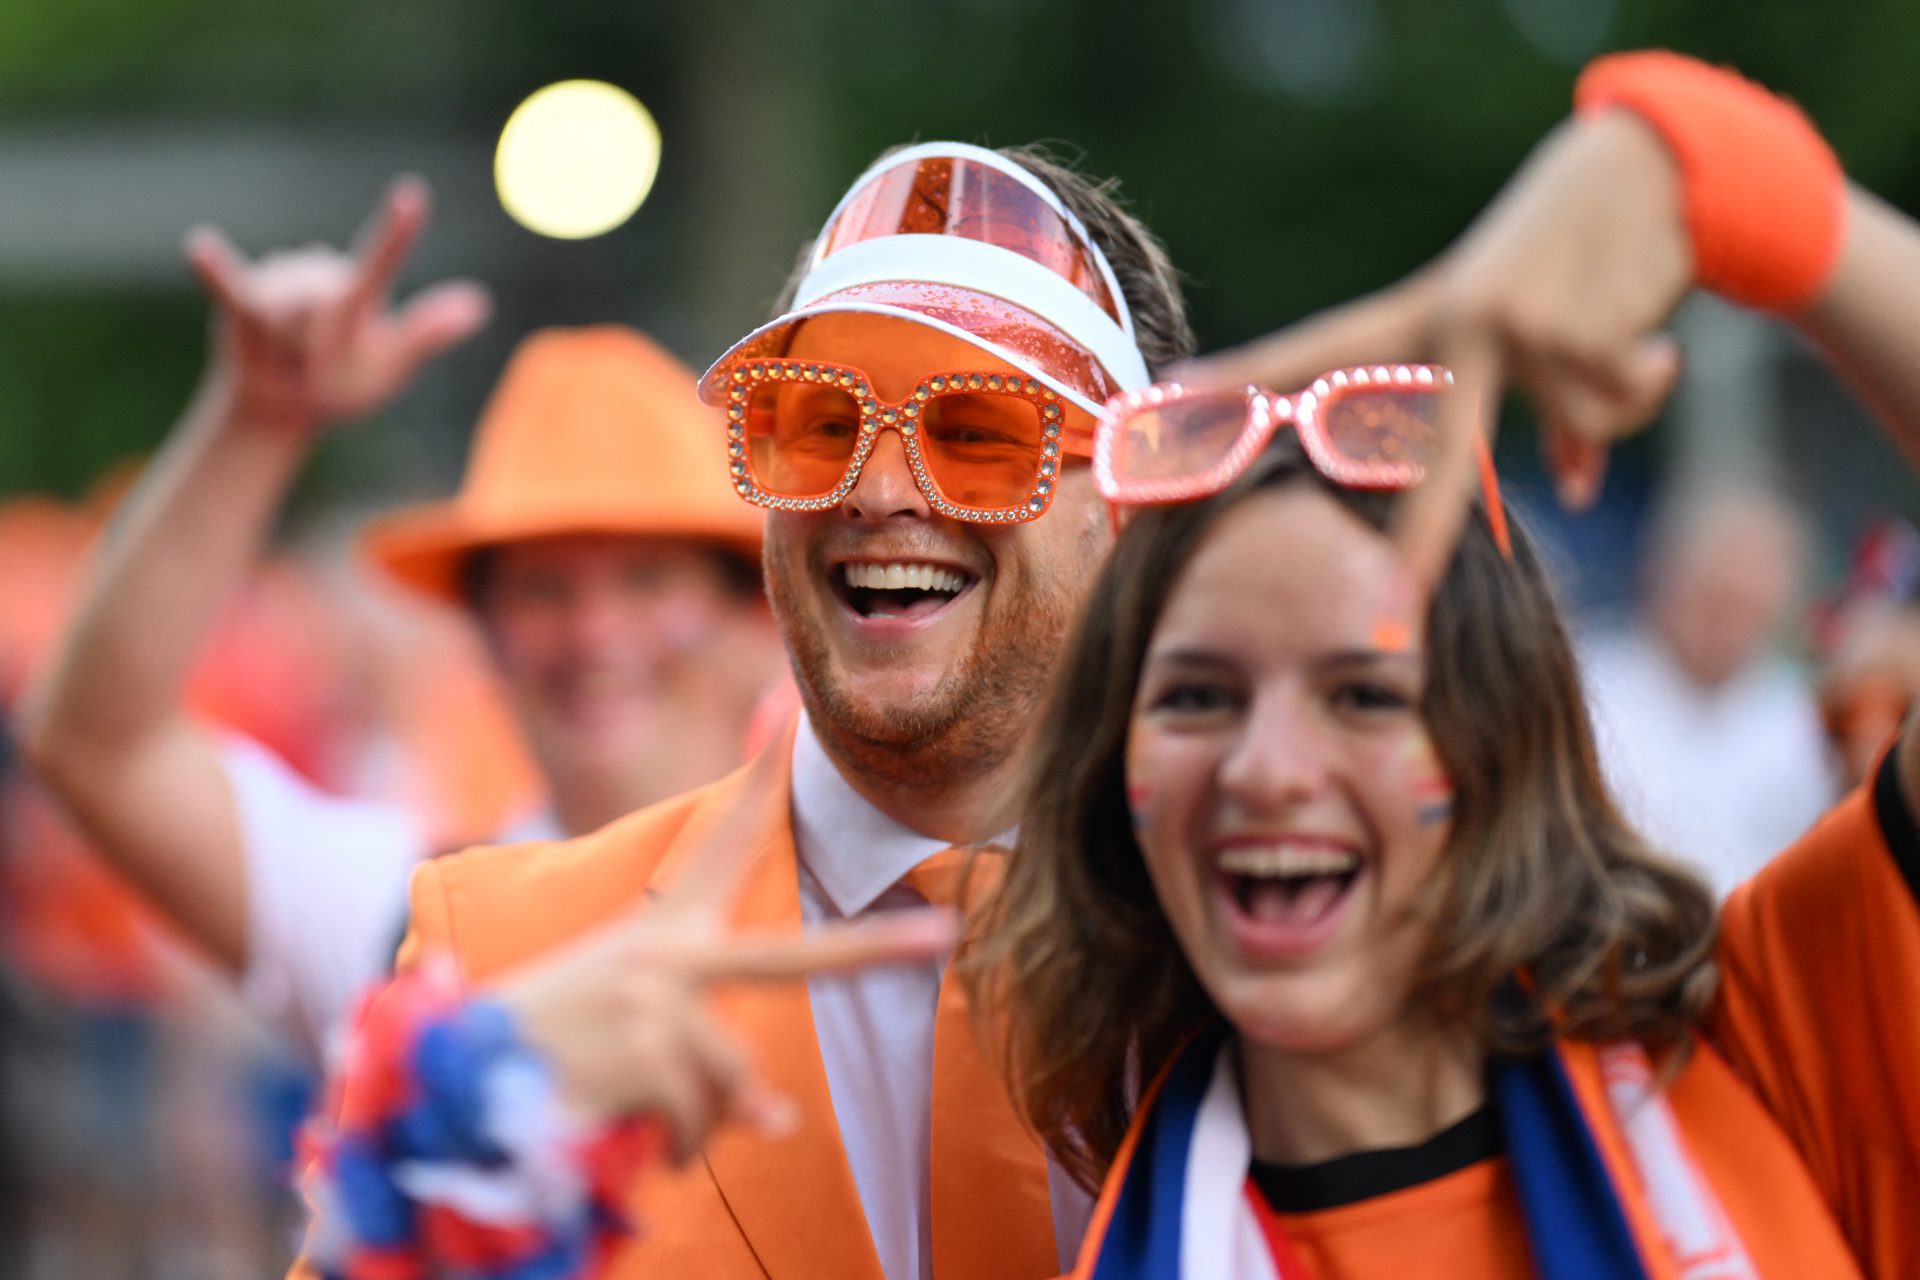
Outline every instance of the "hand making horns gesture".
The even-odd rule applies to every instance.
[[[801,981],[810,975],[934,961],[953,946],[958,928],[952,912],[933,908],[892,912],[876,919],[826,925],[784,934],[739,934],[729,925],[729,907],[761,849],[748,837],[747,820],[737,812],[720,820],[687,860],[674,886],[631,916],[521,968],[498,983],[493,993],[511,1010],[525,1039],[544,1055],[570,1105],[595,1118],[647,1112],[664,1122],[680,1160],[692,1158],[717,1124],[734,1118],[775,1133],[791,1124],[791,1102],[768,1094],[740,1045],[711,1016],[706,997],[717,984]],[[767,751],[750,768],[762,775],[785,767],[784,756]]]
[[[214,350],[208,387],[229,398],[233,418],[249,424],[307,430],[364,417],[391,400],[429,359],[469,337],[485,323],[491,308],[486,290],[474,281],[456,280],[430,286],[396,309],[391,298],[393,283],[425,224],[429,207],[429,190],[417,177],[396,179],[348,253],[317,245],[247,261],[220,230],[202,226],[187,234],[187,262],[214,302]]]

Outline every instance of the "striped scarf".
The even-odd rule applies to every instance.
[[[1543,1280],[1666,1280],[1758,1280],[1759,1276],[1729,1219],[1687,1154],[1676,1123],[1638,1044],[1608,1045],[1600,1051],[1609,1107],[1649,1195],[1666,1255],[1656,1262],[1643,1255],[1558,1050],[1493,1068],[1491,1089],[1506,1139],[1536,1274]],[[1313,1280],[1284,1243],[1272,1247],[1244,1190],[1252,1154],[1230,1038],[1222,1029],[1197,1039],[1166,1072],[1138,1127],[1137,1144],[1109,1176],[1122,1180],[1101,1240],[1083,1253],[1079,1276],[1101,1280]]]

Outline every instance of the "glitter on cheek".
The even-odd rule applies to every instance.
[[[1147,808],[1151,794],[1151,788],[1143,782],[1130,782],[1127,787],[1127,797],[1130,816],[1134,830],[1138,832],[1147,824]]]

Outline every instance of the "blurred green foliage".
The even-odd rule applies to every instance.
[[[796,172],[756,270],[775,283],[850,175],[885,145],[941,135],[994,144],[1051,138],[1123,182],[1123,192],[1166,240],[1191,282],[1194,317],[1206,346],[1228,344],[1392,280],[1446,245],[1565,108],[1577,66],[1600,49],[1666,45],[1733,64],[1803,102],[1855,174],[1909,209],[1920,203],[1920,7],[1911,0],[1859,0],[1843,9],[1791,0],[1453,0],[1199,0],[1119,5],[1106,0],[770,0],[640,5],[627,0],[327,0],[296,6],[235,0],[12,0],[0,8],[0,131],[80,120],[206,120],[334,131],[395,125],[487,140],[524,92],[555,78],[598,75],[635,89],[661,118],[668,144],[659,203],[696,168],[746,163],[775,146]],[[8,298],[0,307],[0,486],[77,490],[102,462],[157,439],[190,384],[201,335],[184,277],[178,295]],[[653,222],[690,259],[702,223],[684,214]],[[703,315],[680,331],[708,338],[743,329],[755,315]],[[701,308],[697,281],[685,282],[688,310]],[[732,155],[741,128],[757,136]]]

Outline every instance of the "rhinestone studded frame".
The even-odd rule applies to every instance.
[[[1313,465],[1325,475],[1347,488],[1402,489],[1417,483],[1423,473],[1418,463],[1381,460],[1358,461],[1345,458],[1334,449],[1321,422],[1325,410],[1342,397],[1376,390],[1393,392],[1452,386],[1452,373],[1436,365],[1396,365],[1346,369],[1325,374],[1291,397],[1249,388],[1242,392],[1248,409],[1245,427],[1225,455],[1201,474],[1144,482],[1115,474],[1113,459],[1115,439],[1130,415],[1201,395],[1220,394],[1189,389],[1177,383],[1161,384],[1124,393],[1109,401],[1097,429],[1094,456],[1095,483],[1107,502],[1125,505],[1152,505],[1187,501],[1219,491],[1253,461],[1281,422],[1292,422]]]
[[[728,371],[727,421],[730,476],[737,492],[748,502],[781,511],[814,511],[835,508],[851,491],[883,430],[898,432],[917,487],[939,514],[974,523],[1007,524],[1036,519],[1049,508],[1057,487],[1063,450],[1064,405],[1057,392],[1034,379],[1000,372],[963,371],[932,374],[919,379],[912,396],[897,402],[881,402],[873,393],[869,379],[858,369],[833,363],[742,359]],[[928,466],[917,426],[927,401],[955,391],[1018,396],[1036,404],[1043,428],[1042,451],[1028,495],[1018,507],[971,507],[947,500]],[[836,386],[852,394],[861,409],[860,437],[839,484],[828,494],[812,498],[784,497],[760,488],[748,459],[745,418],[747,402],[758,385],[799,381]]]

